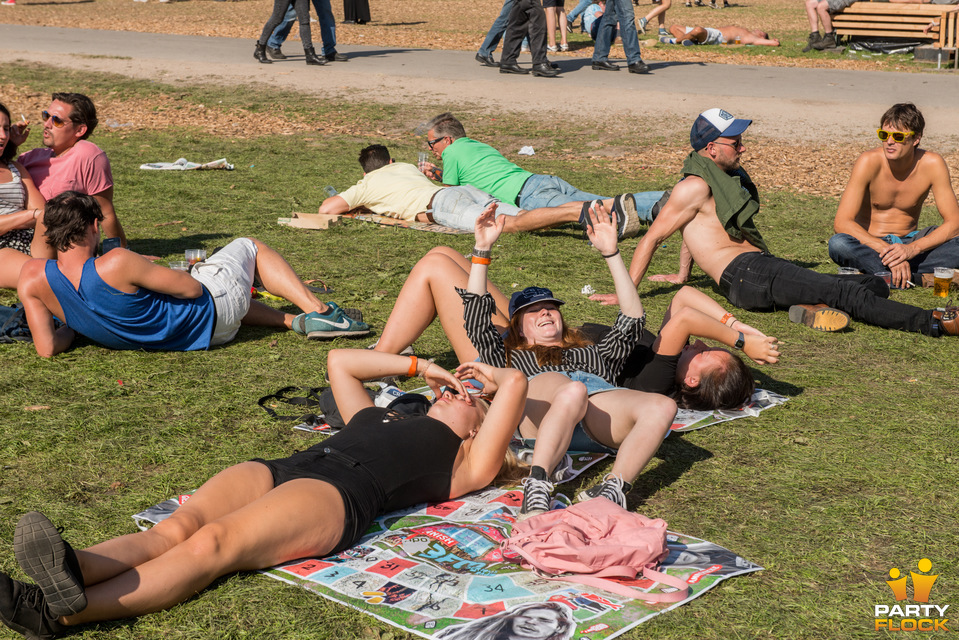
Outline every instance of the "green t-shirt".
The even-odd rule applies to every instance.
[[[445,184],[455,186],[464,184],[473,186],[492,195],[504,203],[514,204],[523,185],[532,173],[521,168],[508,160],[492,147],[472,139],[465,137],[456,140],[442,151],[443,169],[442,179]]]

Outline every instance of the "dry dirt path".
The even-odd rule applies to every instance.
[[[959,74],[930,74],[661,62],[652,64],[652,75],[591,71],[588,59],[558,59],[564,74],[556,79],[503,75],[477,64],[471,52],[355,46],[340,46],[351,58],[349,62],[308,68],[300,58],[265,66],[253,61],[251,40],[243,39],[9,25],[0,25],[0,56],[5,60],[24,60],[120,74],[170,83],[207,82],[267,85],[329,97],[423,105],[424,118],[451,105],[487,106],[493,111],[514,111],[533,115],[611,119],[621,124],[633,119],[671,134],[684,130],[699,111],[718,105],[740,116],[755,119],[750,135],[783,142],[870,145],[877,118],[891,103],[909,99],[920,105],[927,119],[927,146],[947,152],[959,149]]]

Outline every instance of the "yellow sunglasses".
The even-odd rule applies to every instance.
[[[882,141],[884,141],[891,136],[894,142],[899,143],[904,142],[906,138],[914,135],[914,132],[891,132],[881,129],[877,129],[878,138]]]

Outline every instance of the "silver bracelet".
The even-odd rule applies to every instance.
[[[491,250],[480,250],[474,246],[471,252],[473,256],[480,258],[491,259]]]

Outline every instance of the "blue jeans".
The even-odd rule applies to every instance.
[[[321,39],[323,44],[322,55],[331,55],[336,53],[335,20],[332,12],[330,0],[311,0],[318,16]],[[276,29],[267,41],[267,46],[273,48],[280,48],[289,35],[296,17],[295,10],[291,4],[282,22]]]
[[[518,196],[518,205],[520,209],[529,210],[544,207],[553,207],[572,202],[603,199],[603,196],[589,193],[577,189],[564,180],[550,175],[532,174],[524,184]]]
[[[828,248],[830,258],[840,266],[854,267],[866,273],[873,273],[890,270],[882,262],[878,253],[871,248],[861,243],[849,234],[835,234],[829,239]],[[932,273],[936,267],[959,268],[959,238],[952,238],[935,248],[918,254],[908,262],[913,274]],[[898,238],[904,244],[908,244],[934,231],[938,227],[930,226],[918,231],[914,235]],[[889,242],[888,235],[885,240]]]
[[[515,216],[519,214],[520,209],[514,205],[501,202],[496,198],[474,187],[467,185],[442,188],[434,195],[432,205],[432,216],[434,221],[439,224],[457,229],[474,230],[476,220],[490,203],[498,203],[496,215],[506,215]]]
[[[601,19],[593,54],[592,61],[597,62],[607,61],[617,23],[620,27],[620,35],[628,64],[633,64],[642,61],[640,51],[635,21],[634,9],[630,0],[607,0],[606,10]]]
[[[580,0],[576,7],[572,11],[567,14],[567,21],[571,24],[577,18],[584,13],[587,8],[592,4],[592,0]],[[581,30],[585,31],[581,24]]]
[[[486,57],[490,56],[496,49],[506,30],[509,15],[512,9],[515,0],[504,0],[501,12],[497,17],[491,27],[478,52],[481,56]]]
[[[788,261],[758,252],[740,254],[728,264],[719,282],[721,291],[732,304],[747,310],[770,310],[798,304],[824,304],[846,312],[855,320],[882,327],[932,335],[932,311],[888,300],[889,288],[882,279],[870,274],[847,276],[820,273],[800,267]]]

